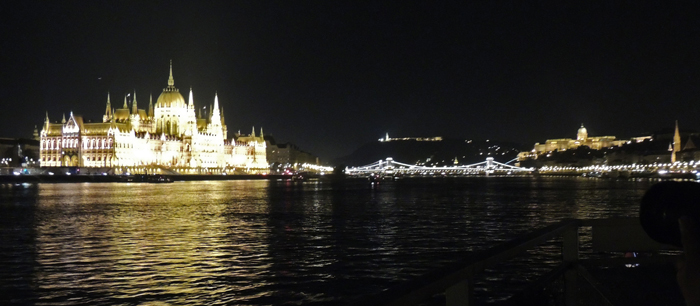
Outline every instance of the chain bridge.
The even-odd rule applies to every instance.
[[[405,175],[427,176],[452,175],[468,175],[491,174],[528,174],[535,170],[534,168],[528,168],[518,167],[495,161],[493,157],[488,157],[485,161],[468,165],[442,166],[444,167],[412,165],[396,161],[390,157],[367,165],[356,167],[348,167],[344,170],[347,175],[358,176],[370,175],[372,174],[384,176]]]

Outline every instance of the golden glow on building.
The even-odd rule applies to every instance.
[[[677,153],[681,151],[681,140],[678,125],[678,121],[676,120],[675,124],[675,128],[673,141],[671,157],[671,162],[674,163],[677,161]]]
[[[218,95],[215,95],[213,107],[207,119],[195,113],[195,109],[192,88],[189,93],[188,104],[174,85],[171,62],[168,83],[154,105],[151,97],[148,110],[138,109],[135,92],[131,111],[128,106],[126,97],[122,108],[113,110],[108,93],[106,110],[102,122],[95,123],[85,122],[81,116],[76,116],[71,112],[68,119],[63,118],[62,123],[50,123],[47,113],[43,128],[40,134],[41,167],[69,167],[112,168],[113,174],[130,173],[230,173],[240,172],[249,173],[267,173],[266,145],[261,131],[259,138],[254,132],[246,136],[238,134],[233,139],[227,140],[227,128],[219,106]]]
[[[603,136],[589,137],[587,130],[582,123],[581,126],[578,130],[576,139],[569,138],[551,139],[547,139],[544,144],[535,143],[533,150],[529,152],[522,152],[518,154],[518,160],[522,161],[526,159],[535,158],[542,154],[550,153],[554,151],[565,151],[571,149],[575,149],[581,146],[586,146],[595,150],[619,146],[630,142],[632,140],[617,140],[615,136]],[[638,142],[651,137],[640,137],[634,140]]]

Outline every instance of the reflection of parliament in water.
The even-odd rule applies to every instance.
[[[168,85],[159,96],[154,107],[151,97],[148,111],[137,108],[137,101],[135,95],[130,110],[125,97],[123,108],[113,110],[108,94],[106,111],[102,121],[98,123],[84,122],[82,117],[71,115],[61,123],[49,123],[48,113],[41,134],[40,152],[42,167],[89,167],[112,168],[116,174],[127,172],[136,173],[146,173],[161,172],[165,169],[188,173],[197,172],[205,168],[207,172],[222,172],[236,168],[255,173],[260,172],[267,172],[266,147],[261,128],[260,136],[256,136],[254,131],[249,135],[245,136],[238,134],[231,140],[226,139],[227,128],[219,107],[218,98],[215,94],[213,107],[208,118],[196,115],[192,90],[190,90],[188,104],[174,85],[171,63]]]

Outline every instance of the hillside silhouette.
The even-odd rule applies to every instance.
[[[335,165],[360,166],[391,157],[396,161],[413,164],[432,166],[455,165],[455,157],[458,164],[470,164],[483,161],[488,157],[494,157],[495,161],[506,162],[516,158],[517,154],[523,150],[523,145],[517,143],[479,140],[449,139],[444,139],[440,141],[427,141],[405,140],[382,142],[377,141],[365,144],[349,155],[337,159],[333,161]]]

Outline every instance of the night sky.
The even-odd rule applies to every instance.
[[[139,108],[147,108],[150,93],[155,101],[167,84],[169,60],[173,61],[175,85],[185,97],[192,86],[197,107],[211,104],[216,91],[231,135],[238,130],[248,134],[253,126],[273,135],[280,142],[291,142],[327,160],[349,154],[361,145],[384,136],[435,136],[514,141],[530,145],[548,138],[574,137],[579,125],[584,122],[591,136],[612,135],[625,138],[672,126],[677,118],[682,128],[700,129],[700,30],[699,9],[690,5],[644,5],[634,1],[577,5],[543,1],[468,1],[476,3],[426,1],[418,4],[408,2],[266,1],[179,2],[167,1],[17,1],[1,8],[0,73],[0,137],[31,137],[34,125],[42,126],[46,110],[53,122],[72,111],[94,121],[102,119],[108,91],[116,108],[122,106],[124,94],[136,91]]]

